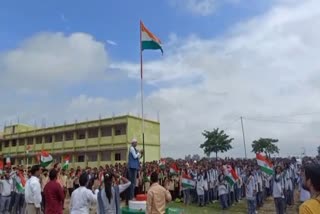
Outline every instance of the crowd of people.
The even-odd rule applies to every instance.
[[[84,169],[79,168],[61,169],[61,164],[57,163],[49,169],[41,168],[39,164],[26,169],[22,166],[4,168],[0,183],[0,213],[25,213],[29,214],[38,213],[63,213],[64,209],[68,208],[71,213],[89,213],[90,207],[95,204],[97,213],[120,213],[121,201],[127,202],[133,199],[137,194],[148,193],[147,213],[164,213],[165,203],[171,200],[182,201],[187,208],[192,203],[201,206],[206,206],[211,203],[220,203],[221,209],[226,210],[246,199],[248,214],[256,214],[263,205],[266,198],[273,196],[275,209],[277,214],[285,214],[287,208],[295,204],[294,191],[299,191],[300,197],[298,202],[302,203],[310,199],[316,199],[299,207],[301,213],[317,213],[308,211],[319,208],[320,176],[319,159],[313,158],[305,158],[298,160],[294,158],[288,159],[277,158],[272,160],[274,167],[274,174],[268,174],[261,170],[255,159],[203,159],[198,161],[192,160],[176,160],[168,159],[161,161],[147,162],[143,171],[140,160],[144,151],[137,152],[135,141],[131,149],[128,163],[119,163],[92,168],[88,167]],[[237,173],[237,178],[233,184],[227,181],[224,168],[227,164]],[[160,192],[165,192],[165,199],[158,205],[151,201]],[[182,179],[187,177],[194,181],[193,185],[187,187],[182,184]],[[66,197],[70,198],[70,204],[66,207],[64,202]],[[173,174],[171,169],[174,163],[176,170]]]

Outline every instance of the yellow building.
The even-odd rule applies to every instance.
[[[78,166],[83,167],[87,166],[94,167],[103,166],[106,164],[113,164],[117,162],[123,162],[127,161],[128,155],[128,150],[131,144],[131,139],[136,138],[138,141],[138,149],[142,149],[142,131],[141,118],[136,117],[129,115],[97,120],[44,128],[35,128],[31,126],[20,124],[4,127],[2,139],[0,137],[0,155],[3,158],[10,156],[12,165],[29,164],[36,164],[36,154],[43,150],[48,151],[53,157],[56,162],[63,162],[63,156],[70,155],[70,167],[76,167]],[[145,120],[145,155],[146,161],[160,160],[160,123],[155,121]],[[31,149],[27,153],[27,148]]]

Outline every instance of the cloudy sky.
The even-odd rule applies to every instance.
[[[0,119],[3,124],[21,122],[39,126],[45,121],[47,126],[76,120],[96,119],[100,115],[107,117],[113,114],[140,114],[139,43],[139,20],[142,19],[147,27],[163,41],[164,55],[157,51],[148,51],[144,52],[145,94],[145,109],[146,117],[156,119],[159,114],[161,125],[162,156],[182,157],[186,154],[202,153],[198,146],[204,141],[201,132],[206,129],[222,128],[234,138],[234,147],[226,156],[244,156],[240,117],[243,115],[248,154],[250,153],[252,141],[260,137],[278,138],[281,155],[298,155],[304,150],[309,154],[315,154],[316,148],[320,143],[320,62],[318,53],[320,49],[320,0],[174,0],[152,1],[148,0],[132,1],[53,1],[45,3],[39,0],[23,1],[14,0],[2,3],[0,10],[0,94],[2,101],[0,107]]]

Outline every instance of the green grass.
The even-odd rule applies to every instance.
[[[207,213],[209,214],[214,213],[243,214],[247,213],[247,209],[245,201],[241,201],[241,202],[233,206],[226,210],[222,210],[219,202],[213,203],[215,204],[210,204],[204,207],[200,207],[195,205],[196,204],[192,204],[188,206],[186,206],[182,203],[172,202],[166,207],[175,208],[179,208],[184,210],[184,214],[203,214]]]

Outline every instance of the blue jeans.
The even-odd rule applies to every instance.
[[[15,202],[13,208],[13,210],[16,212],[12,212],[18,214],[22,214],[22,210],[24,205],[25,197],[24,199],[24,194],[20,193],[16,193]]]
[[[11,195],[9,196],[1,196],[0,207],[0,213],[3,214],[9,213],[10,203],[11,199]]]
[[[183,198],[184,204],[189,205],[190,203],[190,189],[186,189],[184,190],[183,191]]]
[[[219,196],[220,202],[222,209],[224,209],[228,208],[228,194],[224,194]]]
[[[247,199],[247,204],[248,214],[255,214],[256,209],[255,204],[255,200],[253,199],[249,199],[251,200]]]
[[[129,179],[131,183],[130,187],[129,200],[132,200],[134,197],[136,183],[137,175],[138,170],[137,169],[129,168]]]

